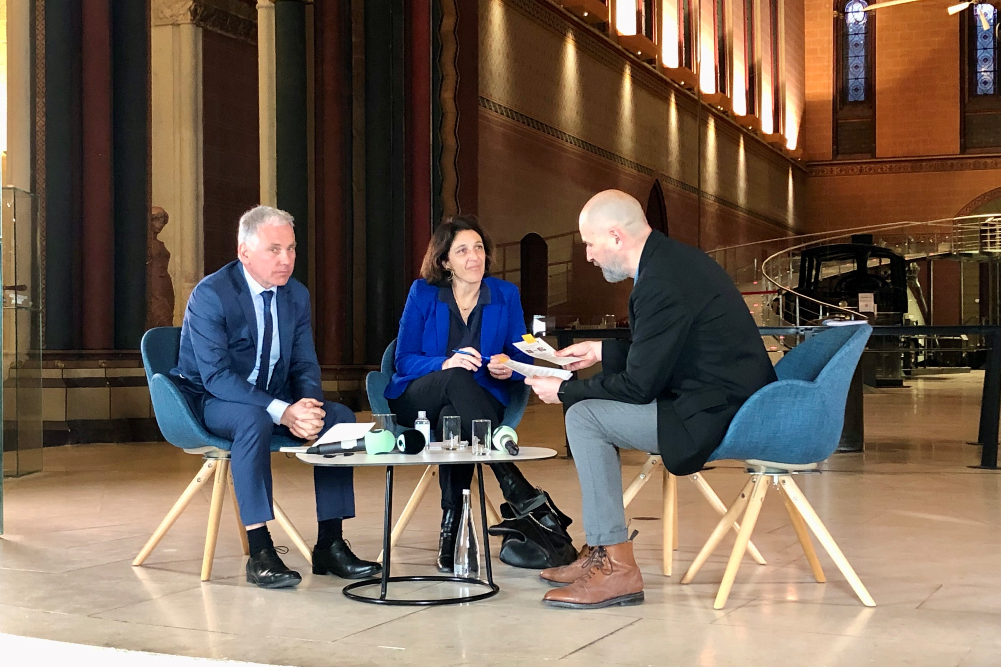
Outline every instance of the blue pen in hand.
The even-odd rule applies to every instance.
[[[452,352],[469,356],[476,356],[471,352],[465,351],[467,350],[457,349],[453,349]]]

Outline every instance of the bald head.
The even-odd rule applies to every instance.
[[[622,191],[611,189],[599,193],[591,198],[581,211],[579,218],[579,234],[585,246],[587,259],[601,268],[605,279],[611,282],[619,282],[635,275],[645,243],[651,232],[642,207],[636,199]]]
[[[582,230],[586,229],[592,232],[602,232],[616,227],[623,235],[633,238],[644,238],[650,233],[650,228],[641,205],[636,199],[624,192],[612,188],[601,192],[592,197],[583,208],[579,217],[579,225]]]

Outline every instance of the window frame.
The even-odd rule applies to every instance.
[[[876,67],[876,12],[867,12],[865,43],[866,50],[865,59],[866,78],[865,87],[865,100],[848,102],[848,32],[845,7],[855,0],[836,0],[834,11],[834,41],[832,148],[833,158],[856,158],[861,156],[876,157]],[[867,121],[871,124],[869,152],[842,153],[839,146],[839,124],[844,123],[862,123]],[[865,0],[867,6],[872,3]]]
[[[976,85],[976,56],[975,39],[977,18],[974,14],[976,5],[985,4],[993,6],[997,11],[995,18],[995,30],[1001,22],[1001,2],[976,2],[959,14],[960,46],[960,82],[961,87],[960,102],[960,153],[972,153],[997,152],[1001,147],[1001,140],[991,146],[968,147],[967,124],[968,115],[997,114],[1001,120],[1001,63],[998,59],[1001,54],[1001,40],[995,31],[995,92],[988,95],[977,95],[972,93]]]

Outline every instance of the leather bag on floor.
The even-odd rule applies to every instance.
[[[565,565],[575,561],[578,554],[566,529],[573,521],[557,508],[548,493],[540,490],[539,495],[530,502],[520,503],[517,508],[510,503],[503,503],[500,508],[503,519],[501,523],[487,529],[490,535],[503,537],[499,557],[502,562],[515,567],[538,570]]]

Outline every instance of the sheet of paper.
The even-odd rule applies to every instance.
[[[315,441],[310,445],[316,445],[346,441],[351,440],[360,440],[364,438],[367,433],[375,427],[375,422],[370,423],[344,423],[336,424],[325,432]]]
[[[526,377],[557,377],[566,380],[571,379],[572,375],[570,371],[526,364],[508,359],[502,364],[508,367]]]
[[[535,338],[533,342],[528,342],[522,341],[514,342],[514,346],[531,357],[561,366],[565,366],[581,360],[580,358],[570,356],[566,357],[559,357],[555,355],[555,350],[546,341]]]

